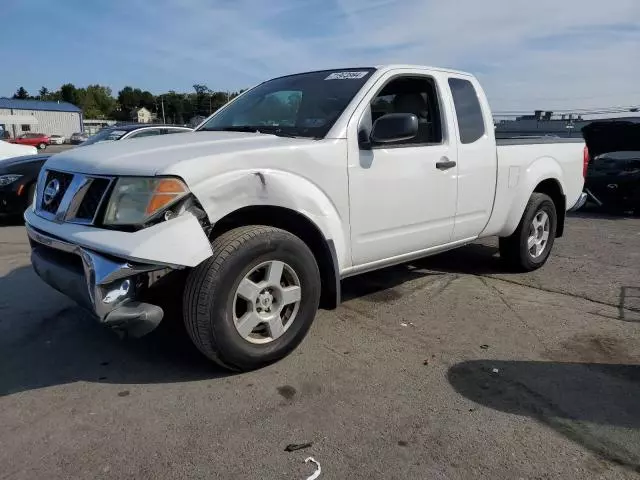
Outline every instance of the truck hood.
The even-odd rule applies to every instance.
[[[171,173],[181,175],[180,163],[192,165],[194,161],[210,162],[216,157],[243,153],[303,146],[316,141],[311,139],[289,138],[266,134],[235,132],[209,132],[201,131],[117,141],[76,148],[51,156],[45,165],[46,168],[62,170],[76,173],[110,175],[152,176]]]

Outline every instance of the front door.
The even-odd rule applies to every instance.
[[[457,190],[457,152],[455,140],[446,135],[443,106],[436,79],[430,76],[397,75],[382,79],[377,90],[362,113],[358,131],[367,131],[376,119],[387,113],[413,113],[419,118],[419,131],[417,136],[407,141],[354,150],[350,134],[349,163],[350,215],[353,265],[357,266],[446,244],[451,241],[456,210]]]

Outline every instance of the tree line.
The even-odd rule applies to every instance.
[[[14,99],[33,99],[51,101],[62,101],[70,103],[80,108],[85,118],[98,119],[111,119],[121,121],[131,121],[134,109],[143,107],[156,114],[159,121],[163,121],[163,109],[166,123],[185,124],[195,117],[205,117],[214,112],[228,101],[244,91],[234,92],[215,91],[202,84],[193,85],[193,92],[183,93],[172,91],[157,95],[145,90],[126,86],[114,97],[111,88],[97,84],[79,88],[71,83],[63,84],[58,90],[51,91],[45,85],[40,89],[37,95],[32,95],[21,85],[13,96]]]

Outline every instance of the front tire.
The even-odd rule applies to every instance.
[[[554,243],[557,226],[557,213],[553,200],[546,194],[534,192],[531,197],[526,207],[520,222],[514,233],[508,237],[501,237],[499,241],[500,255],[504,262],[512,269],[523,272],[533,271],[543,266],[548,259]]]
[[[296,348],[306,335],[317,312],[321,288],[319,270],[313,254],[304,242],[290,233],[280,229],[264,226],[247,226],[234,229],[215,239],[212,244],[214,255],[189,272],[184,293],[184,320],[188,334],[198,349],[207,357],[226,368],[238,371],[252,370],[272,363],[286,356]]]
[[[44,150],[46,148],[46,144],[44,143],[40,143],[37,148],[40,150]]]

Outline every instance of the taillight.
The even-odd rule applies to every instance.
[[[583,178],[586,178],[587,174],[588,166],[590,158],[589,151],[587,146],[585,146],[583,152]]]

